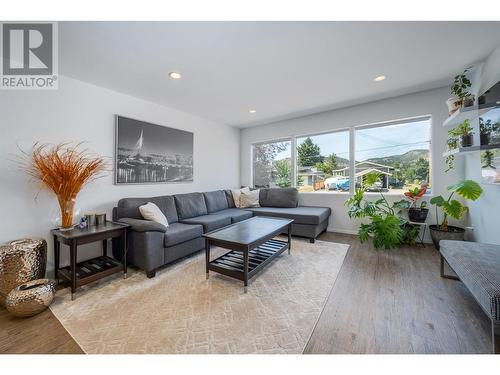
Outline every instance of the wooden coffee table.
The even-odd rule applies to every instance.
[[[253,218],[239,222],[205,234],[206,266],[206,276],[208,280],[210,270],[240,280],[244,282],[244,291],[247,292],[248,280],[254,276],[269,263],[287,249],[289,254],[291,247],[291,227],[293,220],[281,218],[253,217]],[[213,245],[232,250],[217,258],[210,261],[210,248]],[[273,239],[279,234],[286,230],[288,234],[288,241]]]

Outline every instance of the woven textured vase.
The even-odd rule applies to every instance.
[[[47,244],[45,240],[21,239],[9,243],[5,245],[0,246],[0,305],[5,306],[5,300],[9,292],[18,285],[37,279],[41,279],[45,276],[47,257]]]
[[[11,314],[17,317],[27,317],[35,315],[46,309],[54,299],[56,282],[54,280],[46,279],[38,279],[20,285],[11,290],[6,299],[6,308]]]

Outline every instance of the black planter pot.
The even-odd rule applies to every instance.
[[[428,214],[429,209],[425,208],[410,208],[409,207],[408,214],[410,221],[414,222],[423,223],[425,222]]]
[[[453,226],[448,226],[447,230],[439,229],[437,225],[431,225],[429,226],[431,238],[436,249],[439,250],[439,242],[442,240],[451,240],[464,241],[465,237],[465,229]]]
[[[490,142],[490,134],[488,133],[484,133],[486,134],[480,134],[480,144],[483,145],[488,145]]]
[[[461,137],[461,141],[462,147],[471,147],[473,144],[473,136],[472,134],[468,134]]]

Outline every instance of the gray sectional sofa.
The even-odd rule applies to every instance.
[[[128,238],[128,248],[127,259],[129,263],[146,271],[148,277],[154,277],[157,269],[176,260],[204,249],[205,244],[202,234],[256,216],[284,217],[294,219],[292,226],[292,235],[308,237],[312,243],[320,233],[326,230],[331,212],[330,208],[298,206],[298,193],[296,189],[290,188],[283,189],[261,189],[259,195],[259,202],[261,207],[251,208],[236,208],[230,189],[201,193],[193,193],[145,198],[127,198],[121,199],[113,210],[113,220],[130,224],[131,228]],[[138,208],[148,202],[155,203],[165,215],[169,223],[169,227],[150,221],[144,220]],[[119,244],[114,244],[113,249],[115,257],[121,257]]]

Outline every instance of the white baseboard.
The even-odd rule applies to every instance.
[[[327,230],[327,232],[339,233],[344,234],[358,235],[358,230],[344,229],[332,227],[328,227]],[[424,243],[427,244],[432,244],[432,240],[431,240],[428,232],[427,232],[424,238]]]
[[[327,230],[327,232],[332,232],[336,233],[349,234],[356,235],[358,234],[358,230],[344,229],[332,227],[328,227]]]

